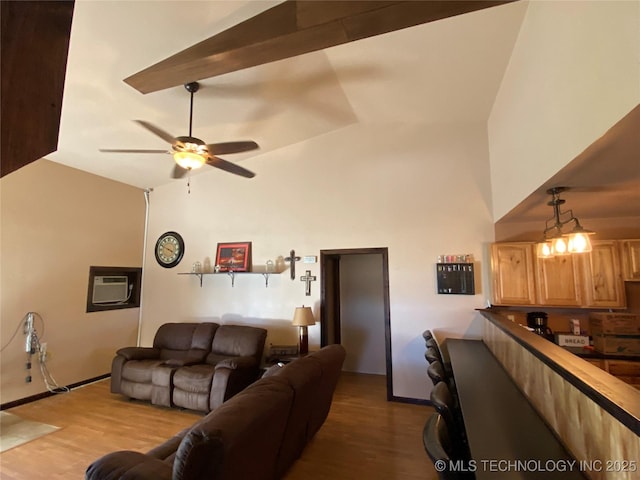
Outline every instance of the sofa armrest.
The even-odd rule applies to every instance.
[[[209,401],[209,409],[213,410],[221,405],[225,401],[234,396],[259,378],[259,365],[254,357],[233,357],[221,361],[216,364],[213,377]]]
[[[225,359],[219,362],[215,366],[215,370],[223,369],[224,368],[234,370],[242,369],[247,368],[257,368],[258,366],[256,359],[252,356],[243,356],[241,357],[233,357]]]
[[[119,451],[110,453],[94,461],[86,470],[85,475],[85,480],[117,480],[121,479],[132,480],[172,480],[172,466],[166,462],[138,452],[130,451]]]
[[[156,348],[148,347],[125,347],[117,350],[116,354],[123,356],[127,360],[136,360],[155,359],[159,358],[160,354],[160,350]]]

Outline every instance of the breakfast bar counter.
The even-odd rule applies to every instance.
[[[482,340],[519,389],[573,457],[584,465],[601,467],[587,469],[584,473],[593,480],[607,479],[628,480],[638,478],[640,451],[640,391],[542,337],[531,332],[490,309],[479,310],[484,318]]]
[[[475,475],[478,480],[506,479],[538,479],[542,475],[547,479],[569,480],[585,478],[580,471],[580,465],[567,451],[512,380],[484,343],[479,340],[447,339],[447,346],[465,425]]]

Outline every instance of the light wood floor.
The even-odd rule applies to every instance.
[[[109,393],[109,379],[66,393],[7,410],[24,418],[59,426],[60,430],[0,454],[0,476],[3,480],[82,479],[86,468],[93,460],[109,452],[119,450],[147,451],[203,416],[199,413],[153,406],[145,402],[129,401],[120,396]],[[381,376],[343,373],[336,391],[330,414],[323,426],[285,477],[286,480],[316,480],[321,479],[344,480],[390,480],[437,479],[437,475],[422,446],[422,427],[433,408],[386,401],[385,378]]]

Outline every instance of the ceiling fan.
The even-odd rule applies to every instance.
[[[185,136],[174,137],[151,123],[141,120],[134,120],[140,125],[172,145],[170,150],[134,149],[100,149],[99,151],[109,153],[168,153],[172,154],[176,163],[172,172],[172,178],[182,178],[185,174],[206,164],[243,177],[250,178],[255,177],[254,173],[244,168],[216,156],[237,153],[253,150],[259,148],[258,144],[253,141],[241,141],[206,144],[200,139],[192,136],[193,96],[199,89],[199,83],[193,82],[183,85],[190,94],[189,135]]]

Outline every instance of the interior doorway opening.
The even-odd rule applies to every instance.
[[[361,373],[386,375],[387,400],[393,400],[390,324],[388,258],[388,248],[374,248],[324,250],[320,251],[321,287],[321,297],[320,320],[322,346],[334,343],[342,344],[348,353],[343,370]]]

